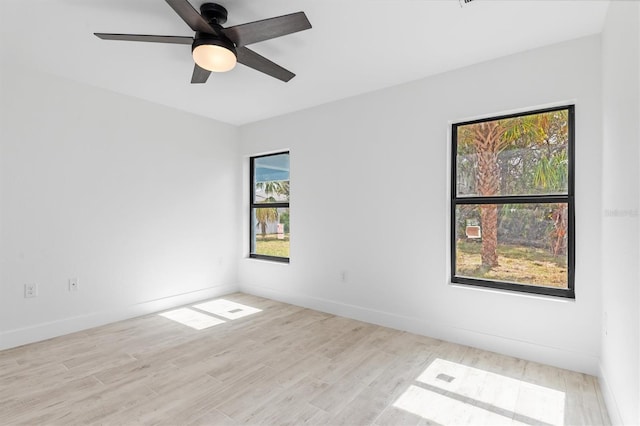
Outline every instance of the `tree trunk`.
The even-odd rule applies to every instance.
[[[487,196],[499,195],[500,175],[498,161],[499,140],[502,130],[498,122],[479,123],[474,129],[477,160],[477,167],[476,184],[478,195]],[[496,205],[481,205],[480,210],[482,237],[482,246],[481,257],[483,266],[489,268],[498,266],[497,243],[497,231],[498,211]]]
[[[565,206],[559,204],[554,210],[552,214],[552,218],[554,222],[554,230],[552,234],[553,243],[552,252],[554,256],[565,254],[566,250],[565,241],[565,237],[567,233],[568,222],[567,217],[567,212]]]
[[[498,266],[497,243],[497,219],[498,217],[496,205],[480,205],[480,213],[482,232],[482,245],[481,254],[482,266],[488,268]]]

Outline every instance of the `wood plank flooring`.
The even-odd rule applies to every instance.
[[[474,425],[519,424],[534,425],[610,425],[596,378],[527,361],[331,315],[236,292],[212,303],[196,304],[161,315],[154,314],[0,352],[0,425],[74,425],[78,424],[213,425],[267,424],[272,425],[428,425],[435,424]]]

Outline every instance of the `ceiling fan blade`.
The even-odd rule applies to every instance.
[[[198,31],[212,34],[216,33],[209,23],[195,10],[188,0],[165,0],[193,31]]]
[[[194,64],[194,68],[191,81],[192,84],[196,84],[205,83],[212,72],[202,68],[196,64]]]
[[[245,47],[237,47],[237,61],[242,64],[249,67],[278,79],[282,81],[287,82],[293,78],[296,75],[255,52]]]
[[[94,33],[98,38],[106,40],[138,41],[143,42],[171,43],[176,44],[193,44],[193,37],[171,36],[149,35],[123,34],[99,33]]]
[[[267,19],[225,28],[221,31],[239,47],[282,36],[311,28],[311,25],[304,12],[295,13]]]

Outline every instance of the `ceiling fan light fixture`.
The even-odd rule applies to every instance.
[[[227,72],[234,68],[237,62],[237,56],[235,48],[232,42],[221,38],[201,38],[195,40],[192,46],[192,53],[195,63],[203,69],[214,72]]]

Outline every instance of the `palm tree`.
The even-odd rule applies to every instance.
[[[270,198],[265,199],[263,202],[276,202],[272,195],[284,195],[289,196],[289,181],[268,181],[266,182],[256,182],[256,190],[262,190],[267,197],[271,197],[273,199],[271,201],[266,201]]]
[[[544,114],[537,114],[506,119],[487,121],[458,127],[458,145],[463,151],[474,154],[476,166],[475,173],[475,185],[477,196],[495,196],[500,194],[500,178],[499,155],[505,148],[516,148],[531,144],[531,140],[538,140],[543,136],[546,118]],[[481,261],[483,267],[488,269],[498,266],[497,241],[498,217],[498,206],[494,204],[483,204],[479,206],[482,235]]]
[[[534,183],[541,188],[545,188],[551,192],[561,192],[567,189],[568,169],[568,161],[566,148],[555,152],[550,153],[550,156],[545,156],[540,159],[535,169],[534,179]],[[566,251],[566,243],[565,238],[568,231],[568,224],[567,209],[565,205],[561,204],[557,204],[553,208],[550,215],[554,228],[550,231],[549,236],[551,240],[551,252],[556,256]]]
[[[504,119],[473,124],[459,128],[458,143],[464,147],[471,150],[475,155],[477,167],[475,175],[477,194],[481,196],[493,196],[498,195],[500,186],[500,172],[498,162],[498,154],[509,144],[504,136],[508,129]],[[497,243],[497,229],[498,215],[497,204],[482,204],[480,208],[480,217],[482,233],[482,241],[481,258],[483,267],[489,268],[498,266]]]
[[[256,182],[256,190],[262,190],[267,197],[259,203],[265,203],[265,204],[277,202],[277,201],[274,195],[284,195],[289,196],[289,181],[269,181],[265,182]],[[277,208],[273,207],[266,207],[262,208],[257,208],[255,214],[257,223],[256,226],[260,228],[263,239],[266,235],[267,224],[277,222],[279,217]]]
[[[266,236],[266,232],[267,224],[270,223],[277,222],[278,218],[278,213],[277,208],[271,208],[267,207],[265,208],[259,208],[255,209],[255,213],[257,225],[261,230],[261,234],[263,238]]]

